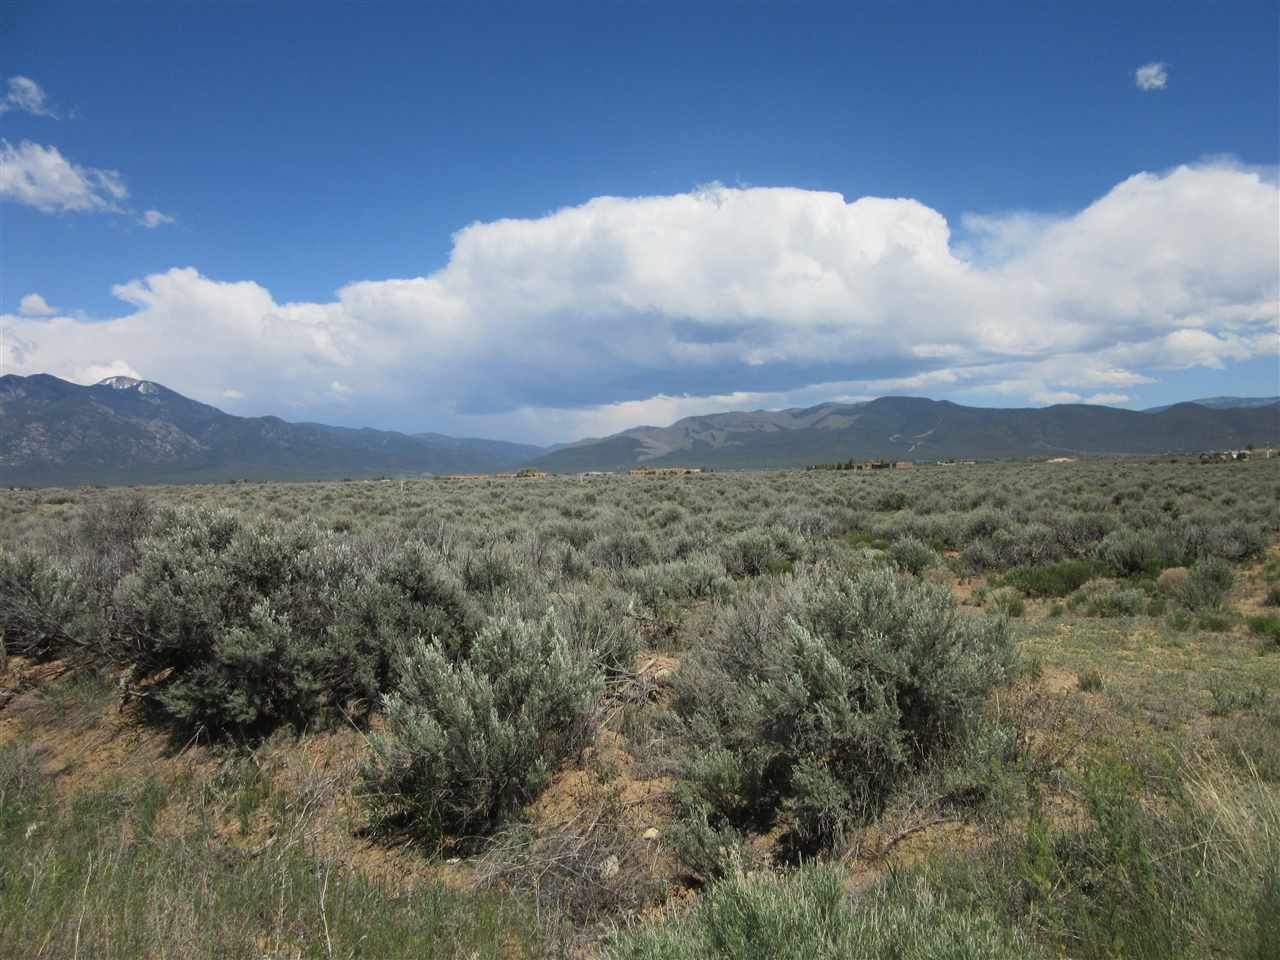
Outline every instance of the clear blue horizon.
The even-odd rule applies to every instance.
[[[49,372],[85,383],[117,372],[152,379],[233,413],[549,442],[717,410],[803,406],[829,399],[907,393],[990,407],[1088,401],[1139,408],[1203,396],[1280,394],[1277,165],[1280,161],[1280,14],[1271,2],[1188,5],[975,3],[622,5],[79,4],[12,4],[0,12],[0,54],[8,96],[0,113],[0,300],[8,372]]]

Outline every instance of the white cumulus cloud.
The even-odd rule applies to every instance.
[[[29,206],[46,213],[107,211],[122,212],[119,205],[129,194],[120,173],[112,170],[80,166],[69,162],[57,148],[23,141],[16,146],[0,139],[0,197]]]
[[[154,209],[147,209],[138,220],[141,224],[149,229],[153,229],[160,226],[175,223],[175,218],[171,216]]]
[[[230,370],[253,403],[238,410],[397,427],[560,439],[715,409],[793,405],[842,396],[919,393],[1008,397],[1010,403],[1115,398],[1169,370],[1220,365],[1277,352],[1280,193],[1272,174],[1218,162],[1132,176],[1072,216],[983,216],[976,254],[953,242],[946,218],[915,199],[860,197],[789,188],[711,188],[670,196],[596,199],[537,218],[474,224],[456,233],[448,265],[422,277],[353,282],[325,302],[278,302],[260,282],[214,280],[189,267],[151,275],[113,288],[128,309],[106,320],[4,318],[26,342],[20,367],[63,375],[117,361],[202,400],[218,402]]]
[[[1129,395],[1120,393],[1097,393],[1088,397],[1086,402],[1091,404],[1112,405],[1117,405],[1129,402],[1131,398]]]
[[[1159,62],[1152,62],[1139,67],[1135,71],[1135,82],[1138,88],[1144,91],[1164,90],[1167,86],[1168,80],[1167,64]]]
[[[51,307],[39,293],[32,292],[23,296],[19,303],[19,315],[26,317],[40,317],[51,316],[57,312],[55,308]]]
[[[57,115],[49,104],[45,91],[33,79],[19,75],[8,78],[6,95],[0,101],[0,114],[13,110],[56,119]]]

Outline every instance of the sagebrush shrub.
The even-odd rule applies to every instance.
[[[77,568],[68,562],[34,553],[11,553],[0,548],[0,663],[6,654],[41,659],[65,656],[90,644],[101,623]]]
[[[917,538],[908,536],[898,540],[890,548],[889,553],[898,567],[913,574],[918,575],[928,568],[939,564],[941,559],[933,549]]]
[[[730,537],[721,544],[720,555],[729,574],[737,577],[758,576],[763,574],[785,572],[799,558],[803,550],[803,543],[799,536],[783,529],[753,527]]]
[[[409,635],[434,635],[449,651],[461,652],[480,621],[459,580],[425,545],[410,543],[389,550],[378,561],[335,535],[307,524],[248,523],[227,512],[187,510],[160,519],[156,534],[140,543],[137,568],[120,583],[114,598],[119,631],[114,654],[138,676],[163,675],[151,698],[169,717],[185,726],[238,736],[262,734],[285,724],[298,729],[335,719],[348,705],[366,710],[375,704],[387,678],[393,645]]]
[[[1230,592],[1234,578],[1231,566],[1228,562],[1218,557],[1210,556],[1201,560],[1194,565],[1184,583],[1178,597],[1186,606],[1193,610],[1217,610],[1222,608]]]
[[[1058,516],[1050,516],[1049,524],[1054,530],[1060,544],[1068,554],[1079,557],[1092,555],[1098,543],[1117,526],[1117,522],[1113,515],[1108,514],[1100,504],[1081,501],[1076,508],[1079,512]]]
[[[1146,608],[1147,596],[1141,589],[1124,586],[1116,581],[1103,579],[1093,579],[1072,599],[1082,605],[1086,614],[1091,616],[1106,617],[1136,616]]]
[[[609,677],[625,676],[632,672],[640,645],[636,621],[631,615],[628,595],[617,590],[587,591],[558,595],[553,603],[557,624],[573,656],[580,660],[597,662]]]
[[[1117,576],[1128,577],[1154,573],[1162,566],[1163,555],[1155,535],[1150,531],[1121,528],[1106,535],[1097,548],[1097,559],[1106,568]]]
[[[1066,560],[1040,566],[1020,567],[1010,570],[1003,581],[1032,597],[1066,597],[1080,588],[1094,575],[1096,568],[1094,563],[1084,560]]]
[[[363,774],[367,795],[376,815],[385,822],[437,840],[448,834],[466,837],[489,833],[543,791],[557,765],[583,742],[588,732],[585,718],[603,687],[603,675],[597,663],[574,658],[551,613],[537,624],[503,615],[486,625],[475,638],[468,656],[455,662],[438,642],[416,637],[397,658],[395,679],[383,702],[386,719],[384,731],[371,739],[371,753]]]
[[[621,578],[623,585],[635,594],[642,604],[655,608],[663,604],[710,598],[723,595],[732,588],[723,560],[717,554],[698,554],[681,559],[632,569],[624,572]]]
[[[1006,681],[1014,658],[1005,621],[961,616],[947,587],[917,580],[900,582],[890,570],[871,570],[852,578],[811,578],[743,599],[721,619],[704,645],[693,653],[678,675],[676,709],[686,731],[687,752],[680,771],[715,814],[734,824],[768,823],[783,815],[805,843],[820,846],[834,842],[846,827],[874,815],[893,786],[916,765],[963,734],[992,686]]]
[[[1266,537],[1259,525],[1238,519],[1214,524],[1208,538],[1206,552],[1214,556],[1237,562],[1258,557],[1266,546]]]
[[[621,570],[658,561],[658,550],[652,536],[645,532],[635,531],[617,531],[598,538],[590,543],[587,549],[588,555],[594,562],[610,570]]]

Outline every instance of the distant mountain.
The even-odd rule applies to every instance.
[[[70,484],[199,481],[234,479],[318,479],[414,473],[487,472],[517,466],[544,452],[542,448],[496,441],[459,439],[432,434],[417,437],[395,432],[287,422],[276,417],[241,418],[189,399],[157,383],[119,376],[85,387],[46,375],[0,376],[0,485],[65,485]]]
[[[1227,409],[1180,403],[1157,413],[1137,412],[1102,406],[1078,404],[1029,409],[988,409],[911,397],[887,397],[867,402],[848,404],[829,403],[804,409],[725,413],[685,418],[667,427],[637,427],[612,436],[569,445],[533,461],[535,466],[554,472],[683,465],[718,468],[779,467],[885,457],[892,459],[989,458],[1065,455],[1152,454],[1280,443],[1280,403]]]
[[[1220,396],[1186,401],[1197,405],[1219,410],[1232,409],[1243,409],[1272,406],[1280,402],[1280,396],[1256,398]],[[1172,404],[1144,409],[1145,413],[1159,413],[1168,410]]]
[[[494,472],[528,464],[561,474],[642,466],[687,465],[725,469],[785,467],[882,457],[915,460],[1166,453],[1280,444],[1280,400],[1182,403],[1148,413],[1089,405],[1062,405],[1039,409],[986,409],[911,397],[888,397],[862,403],[835,403],[778,411],[731,412],[686,418],[666,427],[637,427],[612,436],[547,448],[501,441],[292,423],[274,417],[238,418],[149,381],[118,377],[84,387],[46,375],[0,377],[0,485],[208,481],[231,479],[324,479],[399,474]]]
[[[554,447],[542,447],[534,445],[479,438],[456,438],[436,433],[418,433],[410,435],[433,449],[453,451],[464,451],[473,456],[489,456],[497,465],[510,466],[549,452]]]

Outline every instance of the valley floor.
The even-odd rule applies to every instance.
[[[1011,680],[994,688],[982,708],[981,735],[894,787],[875,816],[814,854],[797,850],[782,818],[755,831],[714,833],[717,850],[692,850],[687,789],[671,756],[671,715],[681,708],[681,673],[718,616],[721,599],[694,599],[669,607],[628,607],[640,643],[627,668],[610,674],[588,741],[565,761],[521,816],[478,844],[454,836],[433,849],[416,835],[375,828],[360,786],[371,739],[385,730],[382,716],[230,741],[154,722],[147,685],[165,682],[57,658],[7,657],[0,686],[0,957],[262,957],[621,958],[1068,957],[1280,958],[1280,551],[1274,538],[1261,554],[1235,565],[1228,595],[1210,610],[1184,610],[1162,599],[1179,574],[1143,581],[1091,576],[1079,587],[1043,591],[1001,569],[964,566],[959,549],[937,551],[944,563],[917,574],[949,589],[961,613],[1007,617],[1017,657]],[[861,554],[883,548],[872,533],[834,538],[837,550]],[[793,572],[782,568],[754,576],[785,583]]]

